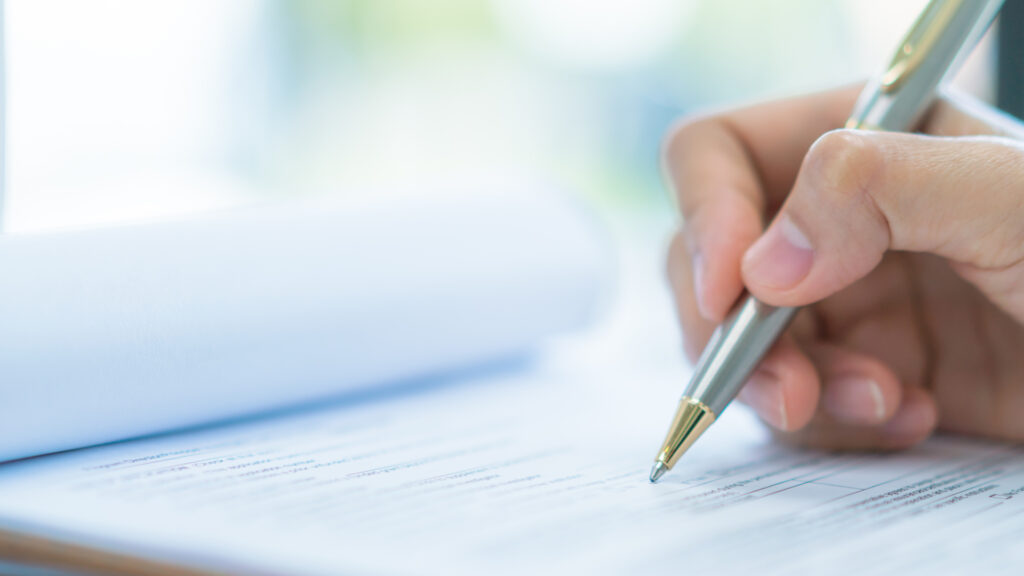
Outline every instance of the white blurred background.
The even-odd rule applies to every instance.
[[[188,0],[139,2],[130,0],[7,0],[8,127],[8,230],[23,231],[98,225],[214,209],[283,196],[329,194],[356,201],[369,195],[432,193],[448,181],[475,182],[484,194],[490,181],[536,177],[575,190],[603,211],[661,220],[670,209],[660,178],[657,155],[662,134],[674,118],[694,110],[795,93],[856,81],[877,70],[925,0],[729,0]],[[992,98],[992,49],[985,44],[958,80],[974,93]]]

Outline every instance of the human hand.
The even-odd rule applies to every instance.
[[[1019,441],[1024,440],[1024,125],[968,98],[950,93],[937,101],[919,128],[928,135],[838,130],[852,109],[859,90],[854,87],[691,119],[672,131],[665,147],[665,167],[685,223],[669,248],[668,272],[690,357],[695,358],[746,286],[756,298],[773,305],[804,306],[785,335],[768,354],[740,395],[783,439],[803,445],[835,449],[898,449],[916,444],[938,429]]]

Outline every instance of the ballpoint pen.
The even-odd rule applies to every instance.
[[[942,80],[958,66],[985,32],[1001,7],[1003,0],[931,0],[900,44],[884,72],[865,86],[845,127],[855,129],[900,131],[912,128],[931,104]],[[785,329],[798,310],[792,307],[775,307],[759,301],[751,295],[743,294],[740,302],[713,334],[698,361],[650,474],[650,482],[655,482],[676,464],[679,458],[714,421],[738,393],[768,350]]]

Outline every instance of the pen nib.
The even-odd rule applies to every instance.
[[[650,482],[653,483],[657,482],[661,477],[668,469],[660,460],[653,465],[650,475]]]

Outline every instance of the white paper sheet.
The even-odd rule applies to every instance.
[[[29,530],[49,537],[215,569],[288,574],[799,574],[1018,573],[1024,553],[1024,451],[1019,447],[939,437],[912,452],[895,455],[837,455],[789,450],[773,444],[740,407],[733,407],[659,485],[648,484],[646,476],[671,412],[677,374],[646,372],[594,358],[585,365],[556,355],[538,365],[472,376],[415,394],[181,435],[131,442],[0,466],[0,526]]]
[[[497,188],[430,201],[413,199],[383,206],[340,207],[318,203],[268,206],[167,223],[62,233],[0,237],[0,460],[83,446],[315,401],[338,393],[492,360],[530,348],[546,335],[583,324],[593,314],[605,281],[605,255],[592,222],[562,197],[550,191],[527,192]]]

